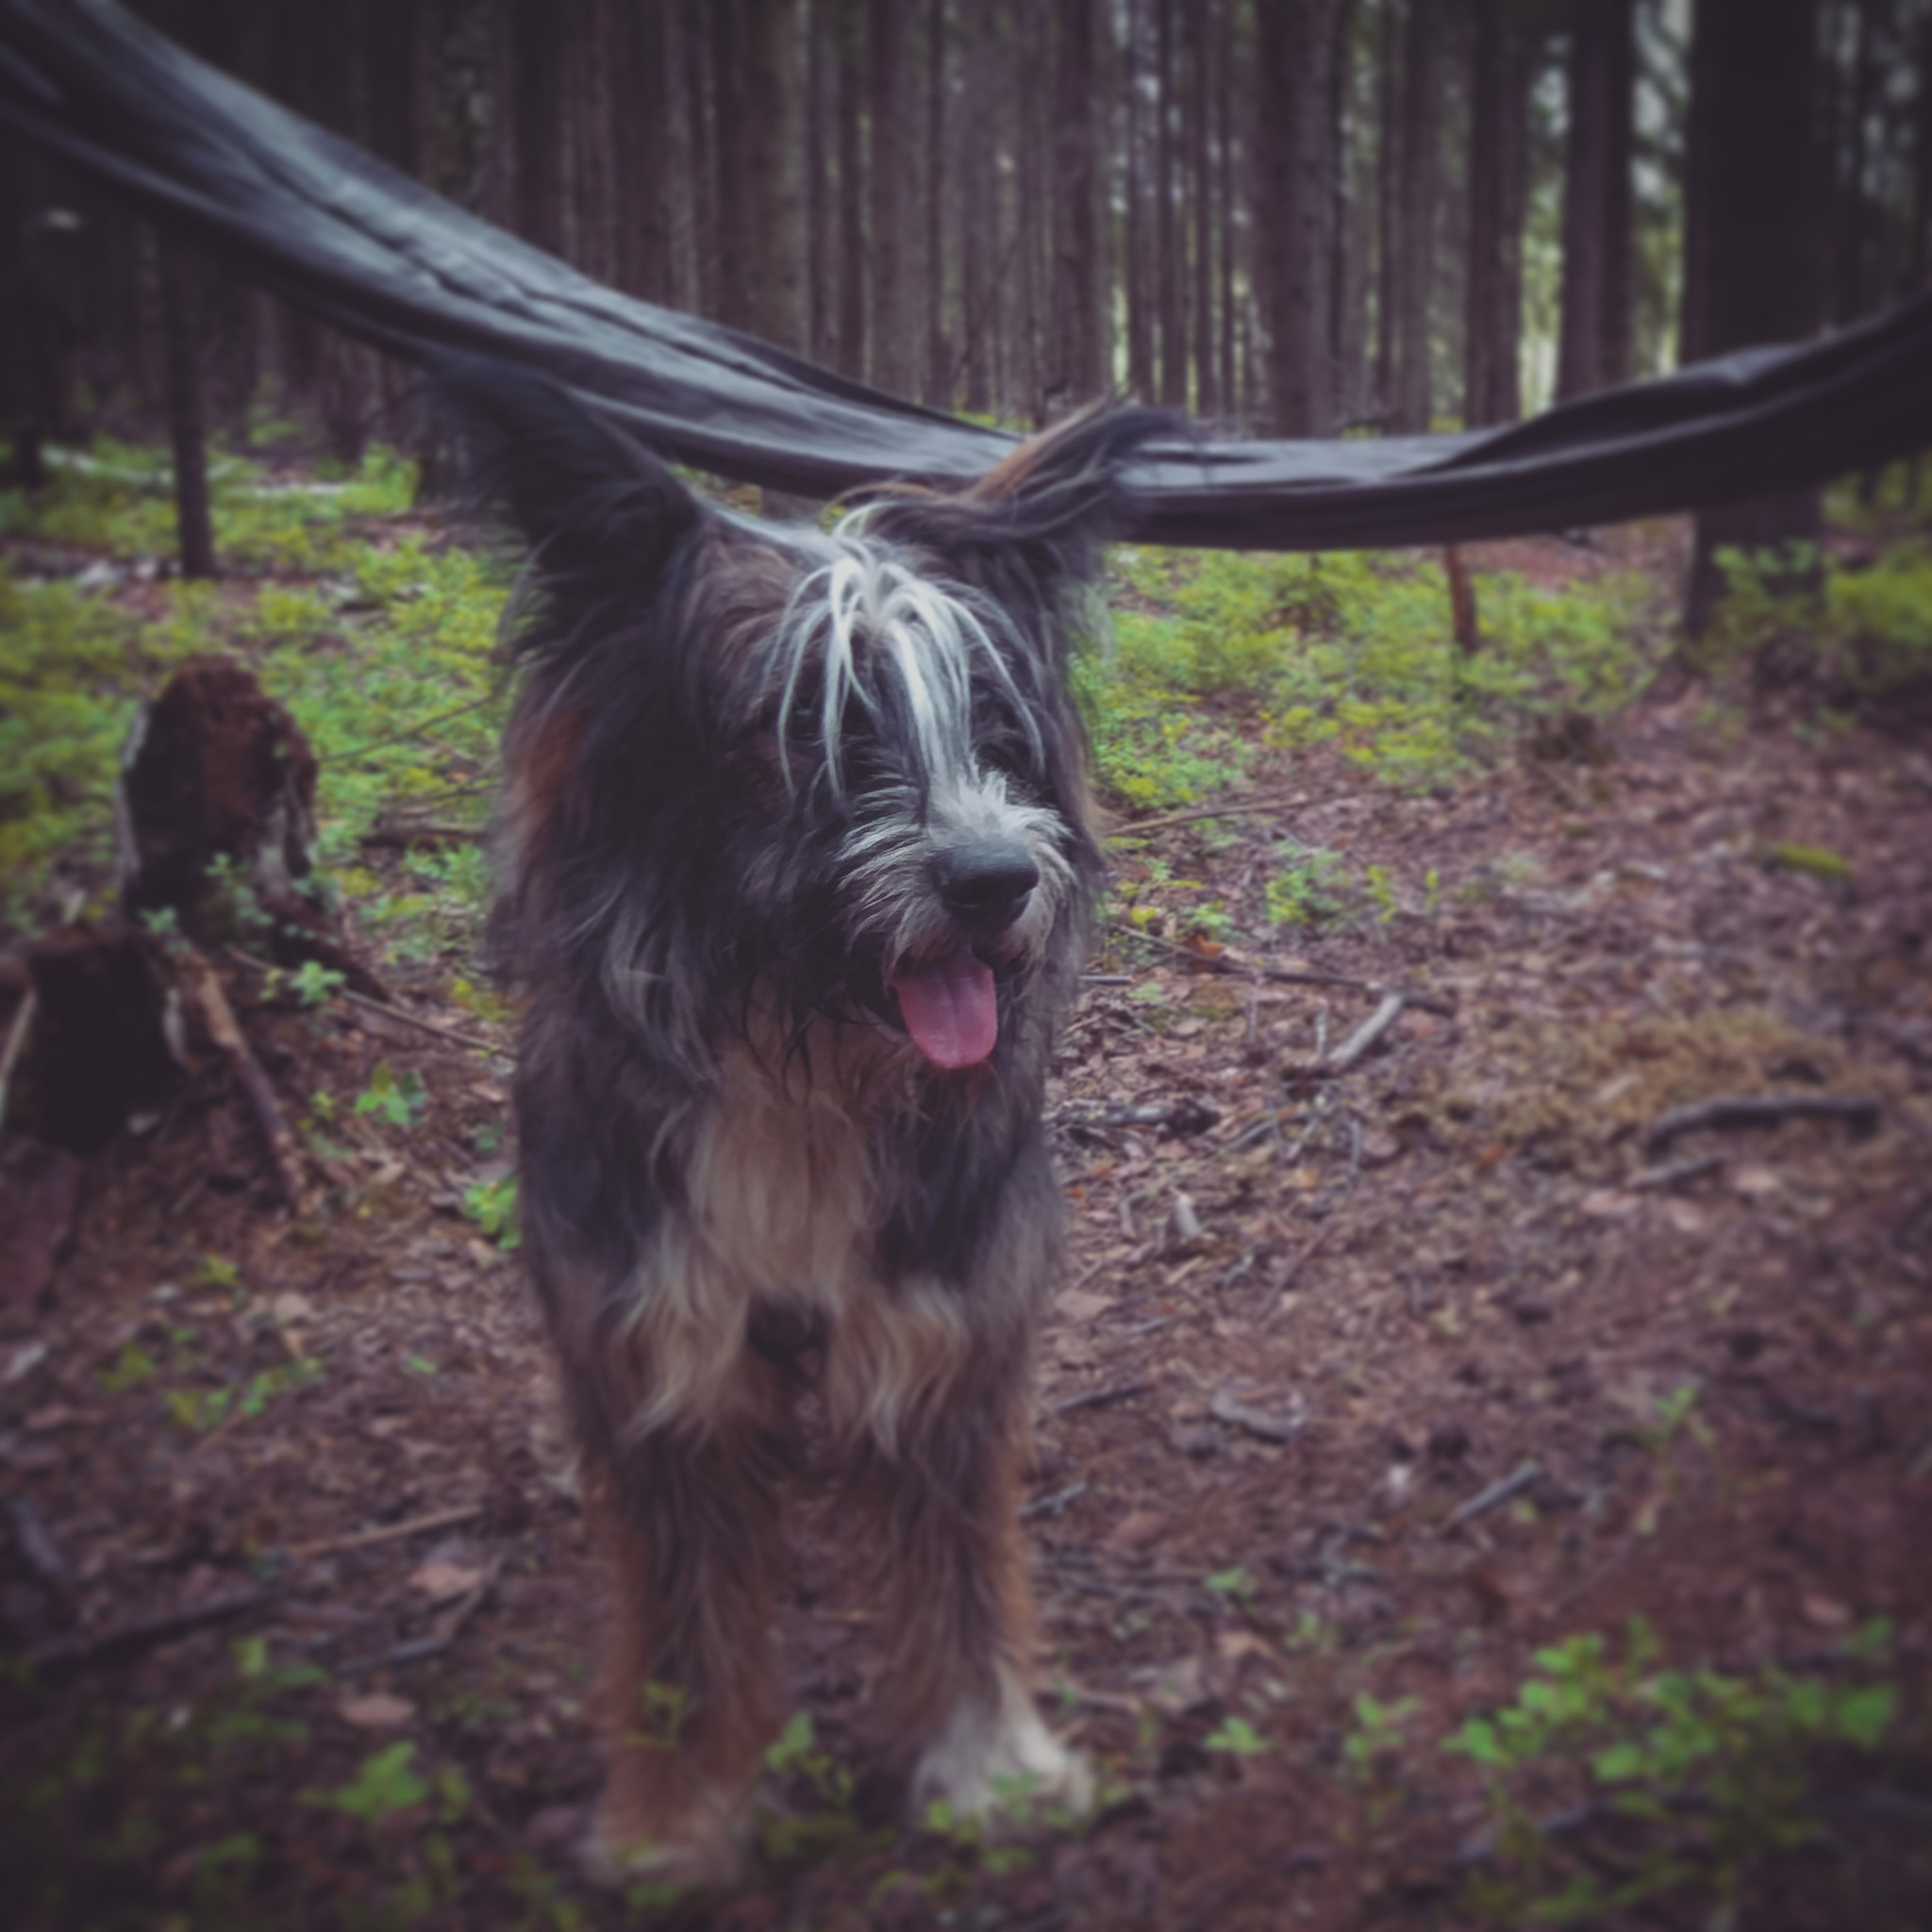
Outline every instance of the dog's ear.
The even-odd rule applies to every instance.
[[[552,579],[621,579],[633,584],[653,584],[705,518],[701,504],[662,461],[580,403],[569,391],[548,377],[496,361],[472,358],[446,358],[432,371],[428,386],[431,402],[456,425],[466,450],[465,482],[480,502],[502,511],[531,548],[540,575]]]
[[[1065,590],[1090,582],[1097,571],[1100,543],[1129,531],[1135,503],[1122,477],[1125,463],[1149,438],[1186,432],[1175,417],[1152,409],[1104,404],[1094,406],[1021,444],[994,469],[965,490],[943,492],[908,489],[889,491],[874,500],[867,514],[872,527],[897,541],[915,543],[937,554],[951,573],[1011,611],[1023,603],[1052,605]]]

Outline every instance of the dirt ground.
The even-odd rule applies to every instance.
[[[1402,797],[1319,758],[1257,767],[1241,799],[1299,803],[1158,827],[1114,850],[1143,927],[1108,930],[1058,1068],[1052,1113],[1072,1206],[1075,1261],[1042,1351],[1030,1517],[1049,1707],[1103,1768],[1108,1796],[1094,1821],[986,1845],[893,1824],[864,1719],[875,1632],[833,1511],[803,1478],[782,1641],[815,1748],[774,1778],[774,1817],[753,1882],[723,1899],[613,1900],[579,1881],[571,1856],[597,1774],[586,1698],[599,1588],[518,1267],[462,1210],[505,1168],[503,1036],[449,998],[452,960],[391,978],[415,1025],[349,1003],[309,1012],[234,965],[229,995],[291,1115],[308,1114],[312,1212],[290,1215],[220,1068],[85,1167],[73,1235],[39,1292],[0,1304],[0,1462],[10,1515],[0,1559],[1,1887],[38,1926],[614,1924],[657,1911],[677,1925],[1243,1928],[1498,1924],[1498,1818],[1447,1733],[1512,1698],[1545,1645],[1647,1619],[1669,1663],[1830,1681],[1855,1631],[1884,1617],[1900,1707],[1884,1750],[1805,1757],[1808,1842],[1747,1859],[1731,1904],[1690,1882],[1612,1924],[1902,1928],[1932,1924],[1932,753],[1866,729],[1818,730],[1800,706],[1749,712],[1690,684],[1445,796]],[[1285,832],[1385,881],[1348,919],[1259,945],[1206,937],[1191,902],[1265,933],[1264,882]],[[420,1075],[429,1104],[410,1128],[352,1111],[378,1065]],[[1584,1867],[1615,1876],[1627,1845],[1585,1806],[1568,1818]],[[1768,1122],[1670,1112],[1728,1095],[1813,1103]],[[1555,543],[1507,559],[1562,568]]]

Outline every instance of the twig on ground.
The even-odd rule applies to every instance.
[[[1116,1129],[1141,1127],[1162,1129],[1182,1137],[1201,1133],[1217,1124],[1221,1116],[1215,1108],[1192,1096],[1183,1095],[1168,1101],[1119,1106],[1104,1106],[1070,1100],[1053,1112],[1048,1124],[1058,1128]]]
[[[398,821],[387,823],[379,822],[358,837],[358,844],[366,848],[406,848],[419,841],[477,842],[488,837],[488,828],[437,822],[418,822]]]
[[[4,1128],[11,1078],[29,1037],[37,1012],[38,1001],[35,989],[28,985],[10,1023],[4,1046],[0,1048],[0,1128]]]
[[[1111,1405],[1128,1400],[1149,1391],[1155,1385],[1150,1381],[1140,1380],[1108,1386],[1061,1398],[1046,1405],[1042,1412],[1049,1416],[1067,1414],[1074,1411]]]
[[[1671,1187],[1722,1168],[1728,1157],[1721,1153],[1713,1153],[1641,1170],[1623,1184],[1626,1191],[1656,1191]]]
[[[1139,940],[1182,958],[1203,972],[1227,976],[1257,978],[1273,983],[1336,987],[1355,990],[1380,998],[1394,991],[1385,983],[1341,974],[1274,966],[1227,947],[1213,955],[1144,930],[1125,921],[1108,921],[1108,929],[1127,938]],[[1401,994],[1406,1005],[1443,1017],[1454,1017],[1455,1006],[1440,996],[1406,988]]]
[[[383,1544],[432,1530],[453,1526],[472,1521],[485,1513],[484,1505],[480,1503],[453,1507],[379,1527],[288,1546],[284,1552],[290,1558],[300,1560]]]
[[[75,1632],[48,1641],[27,1653],[27,1661],[45,1675],[129,1657],[208,1625],[250,1613],[274,1602],[277,1592],[263,1589],[249,1589],[220,1596],[188,1607],[131,1621],[101,1630]]]
[[[30,1570],[72,1607],[76,1591],[75,1573],[29,1497],[15,1496],[6,1499],[15,1547]]]
[[[1542,1473],[1539,1459],[1531,1458],[1524,1461],[1507,1475],[1493,1483],[1458,1507],[1447,1521],[1446,1528],[1457,1527],[1485,1514],[1511,1500],[1533,1484]]]
[[[1840,1118],[1861,1132],[1874,1127],[1883,1106],[1876,1096],[1830,1093],[1768,1093],[1721,1096],[1674,1109],[1659,1117],[1648,1129],[1645,1146],[1657,1151],[1685,1134],[1705,1129],[1730,1129],[1774,1124],[1790,1117]]]
[[[373,1656],[346,1660],[335,1668],[337,1676],[360,1674],[371,1671],[422,1661],[450,1648],[495,1582],[501,1567],[500,1561],[491,1563],[474,1585],[436,1618],[429,1632],[422,1637],[405,1641]]]
[[[1058,1515],[1067,1507],[1088,1491],[1090,1484],[1084,1480],[1077,1481],[1056,1492],[1031,1501],[1022,1507],[1018,1512],[1021,1520],[1028,1520],[1045,1514]]]
[[[1279,1312],[1286,1303],[1303,1268],[1319,1253],[1337,1225],[1337,1218],[1331,1217],[1324,1225],[1299,1251],[1274,1279],[1275,1300],[1270,1312],[1271,1316]]]
[[[1110,841],[1139,836],[1174,825],[1226,817],[1294,810],[1332,802],[1349,794],[1339,792],[1292,797],[1245,800],[1218,806],[1191,808],[1122,826],[1108,835]]]
[[[337,995],[351,1004],[428,1034],[491,1056],[508,1058],[511,1050],[507,1043],[491,1041],[418,1017],[402,1008],[343,988]]]
[[[1374,1012],[1357,1027],[1326,1058],[1307,1071],[1324,1075],[1334,1075],[1346,1072],[1369,1053],[1389,1030],[1405,1008],[1407,995],[1400,991],[1391,991],[1384,994]]]
[[[1288,1444],[1297,1439],[1305,1426],[1306,1418],[1300,1414],[1281,1415],[1243,1403],[1224,1391],[1216,1393],[1210,1401],[1209,1413],[1213,1419],[1264,1441]]]

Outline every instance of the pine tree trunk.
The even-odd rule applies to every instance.
[[[898,396],[909,396],[915,389],[908,255],[906,217],[906,187],[911,159],[906,123],[907,69],[904,10],[894,0],[870,0],[868,14],[868,79],[870,146],[868,165],[871,378],[876,385]]]
[[[1095,8],[1092,0],[1055,0],[1056,50],[1055,100],[1052,129],[1054,274],[1049,308],[1055,339],[1047,372],[1051,413],[1095,397],[1102,391],[1098,211],[1098,149],[1096,110]]]
[[[1511,423],[1521,415],[1522,248],[1526,204],[1530,64],[1527,39],[1519,28],[1511,0],[1475,0],[1470,170],[1470,224],[1464,415],[1468,426]]]
[[[196,323],[189,266],[171,239],[158,238],[167,411],[173,464],[179,569],[183,578],[207,579],[215,575],[215,559],[208,484],[206,443],[197,350]]]
[[[1338,19],[1337,0],[1257,0],[1257,70],[1259,90],[1257,222],[1262,237],[1269,356],[1270,419],[1276,435],[1316,437],[1329,427],[1332,386],[1328,323],[1332,313],[1328,225],[1334,208],[1332,184],[1335,35]]]
[[[1686,284],[1687,339],[1696,319],[1696,354],[1707,357],[1757,342],[1799,340],[1811,333],[1821,320],[1823,282],[1812,139],[1818,78],[1817,0],[1700,0],[1692,67],[1696,87],[1690,180],[1697,199],[1687,225],[1696,235],[1695,281]],[[1728,546],[1759,551],[1800,544],[1799,565],[1784,575],[1788,589],[1814,587],[1821,512],[1819,492],[1809,490],[1699,513],[1686,625],[1694,636],[1707,626],[1724,592],[1718,553]]]
[[[1442,22],[1440,7],[1419,0],[1412,6],[1405,37],[1401,154],[1402,212],[1395,308],[1397,369],[1393,427],[1398,432],[1427,432],[1432,421],[1431,330],[1441,159],[1440,154]]]
[[[1188,203],[1191,218],[1191,282],[1192,302],[1191,335],[1194,346],[1194,408],[1202,418],[1213,419],[1219,408],[1214,354],[1217,341],[1213,308],[1215,232],[1209,137],[1212,50],[1220,22],[1211,0],[1193,0],[1188,10],[1186,106],[1189,191]]]
[[[1572,0],[1573,43],[1569,78],[1570,125],[1565,179],[1562,305],[1557,377],[1558,399],[1583,394],[1625,378],[1630,342],[1631,159],[1633,130],[1633,0]]]
[[[1159,401],[1163,407],[1184,409],[1188,407],[1188,355],[1183,297],[1186,285],[1184,231],[1178,218],[1174,125],[1179,102],[1174,44],[1175,0],[1157,0],[1156,104],[1158,116],[1156,161],[1157,242],[1160,349],[1159,363]]]

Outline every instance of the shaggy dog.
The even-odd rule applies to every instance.
[[[919,1802],[985,1812],[1009,1778],[1036,1797],[1084,1804],[1089,1774],[1040,1720],[1028,1687],[1031,1606],[1018,1523],[1034,1340],[1061,1266],[1062,1215],[1041,1111],[1056,1028],[1075,991],[1101,862],[1086,814],[1080,726],[1066,687],[1069,602],[1089,589],[1101,535],[1123,512],[1120,458],[1161,420],[1130,410],[1089,414],[1030,442],[969,489],[883,491],[827,533],[744,519],[696,498],[662,463],[539,377],[464,363],[441,382],[532,559],[512,625],[523,677],[507,738],[495,945],[524,1006],[516,1094],[524,1242],[558,1357],[595,1530],[617,1582],[605,1690],[609,1771],[591,1846],[607,1868],[707,1878],[731,1870],[763,1751],[777,1728],[770,1622],[780,1555],[774,1484],[806,1387],[886,1566],[887,1714]]]

